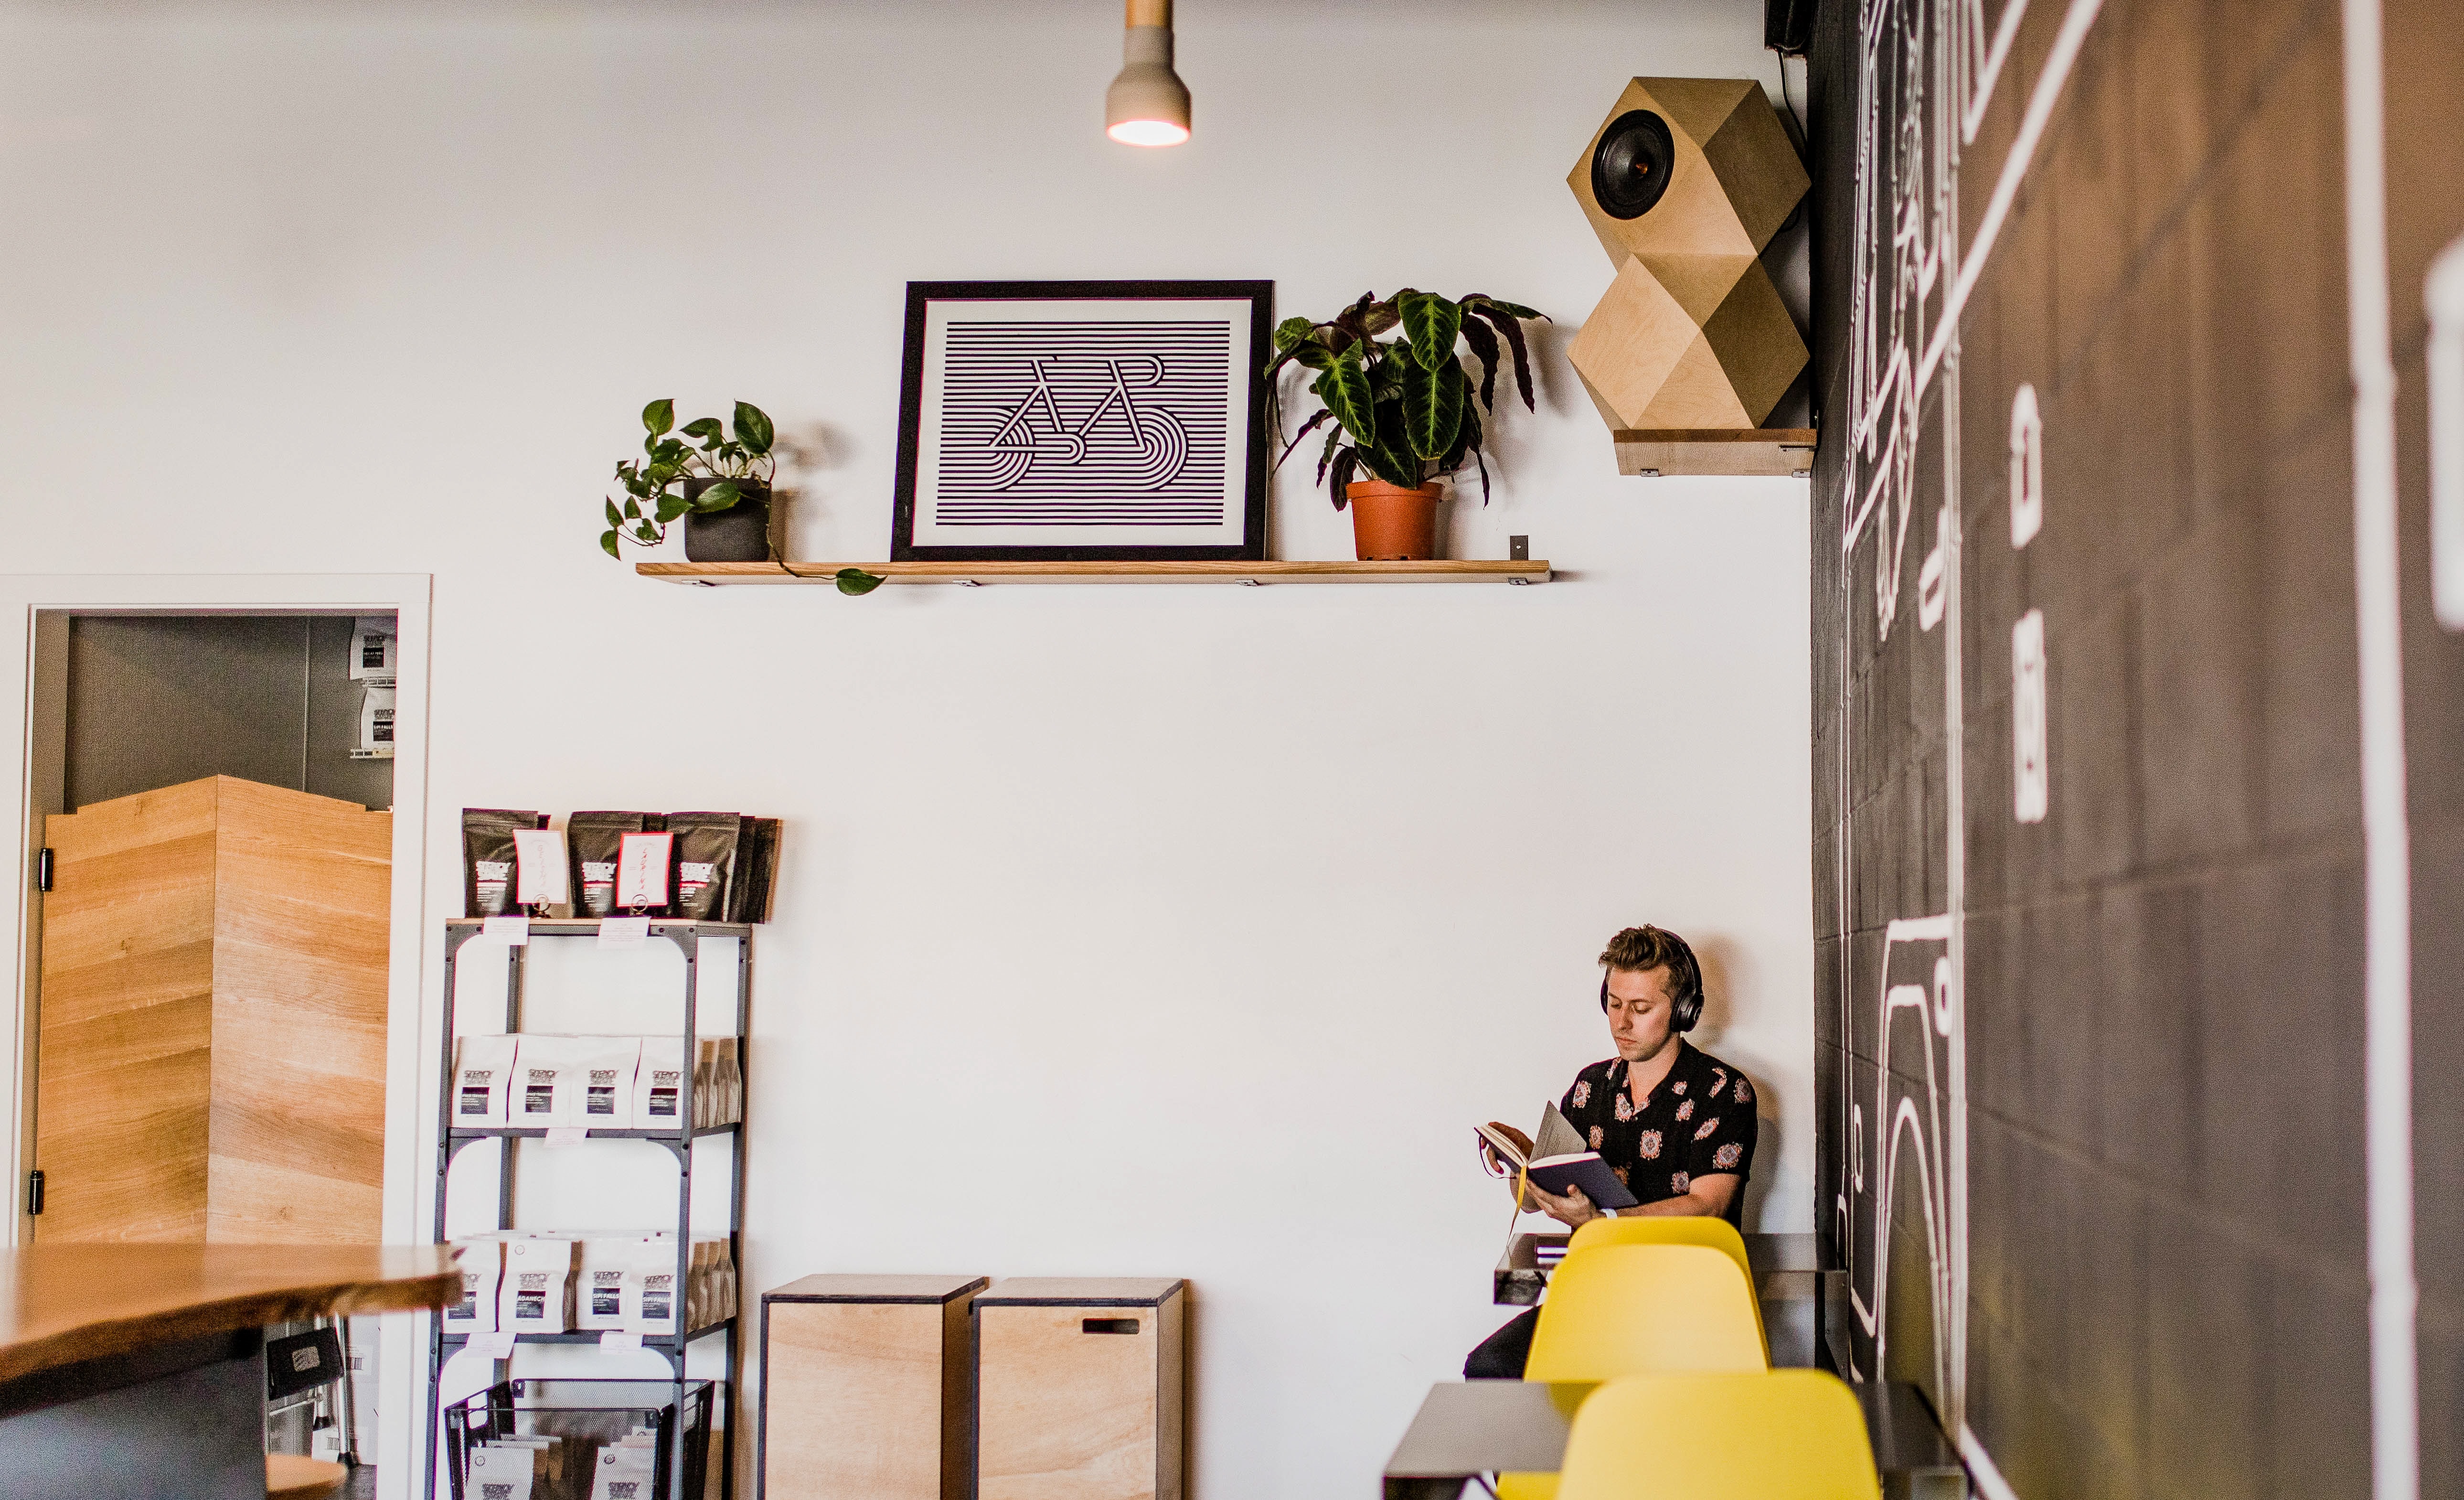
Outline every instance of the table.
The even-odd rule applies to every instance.
[[[265,1494],[263,1326],[281,1321],[441,1307],[460,1296],[460,1279],[447,1247],[75,1244],[0,1252],[0,1473],[11,1500],[262,1500]]]
[[[1454,1500],[1471,1476],[1497,1471],[1553,1472],[1558,1468],[1575,1409],[1597,1383],[1484,1380],[1435,1384],[1383,1469],[1383,1500]],[[1965,1471],[1916,1388],[1903,1382],[1850,1384],[1863,1411],[1885,1496],[1892,1500],[1953,1500],[1968,1493]]]

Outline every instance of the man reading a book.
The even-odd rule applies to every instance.
[[[1629,1207],[1603,1209],[1576,1185],[1555,1194],[1527,1181],[1484,1140],[1481,1150],[1488,1167],[1523,1189],[1525,1209],[1544,1212],[1572,1228],[1607,1214],[1721,1216],[1736,1224],[1755,1145],[1756,1111],[1752,1087],[1742,1072],[1683,1040],[1700,1017],[1704,998],[1700,964],[1683,938],[1649,925],[1619,931],[1599,957],[1606,973],[1600,996],[1616,1055],[1581,1070],[1557,1108],[1637,1202]],[[1517,1315],[1472,1353],[1464,1366],[1465,1379],[1521,1379],[1538,1314],[1536,1307]],[[1529,1158],[1531,1144],[1518,1130],[1493,1123],[1489,1129],[1508,1136]]]

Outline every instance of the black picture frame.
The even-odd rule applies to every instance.
[[[1265,387],[1261,373],[1271,346],[1274,283],[1270,280],[1066,280],[1031,281],[909,282],[906,313],[898,449],[891,560],[900,562],[1264,561],[1266,556],[1267,497],[1272,453],[1263,421]],[[948,544],[916,542],[920,435],[923,429],[929,317],[935,303],[1245,300],[1248,304],[1246,370],[1236,384],[1241,451],[1245,456],[1241,501],[1241,540],[1235,544],[1204,545],[1163,543]]]

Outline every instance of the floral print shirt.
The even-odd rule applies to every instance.
[[[1754,1090],[1743,1073],[1680,1039],[1678,1060],[1639,1111],[1634,1105],[1628,1086],[1628,1065],[1617,1057],[1583,1069],[1560,1103],[1560,1111],[1641,1202],[1648,1203],[1684,1195],[1696,1177],[1729,1174],[1742,1180],[1749,1175],[1757,1130]]]

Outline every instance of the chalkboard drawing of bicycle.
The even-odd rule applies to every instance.
[[[1165,372],[1162,360],[1152,356],[1127,356],[1091,362],[1107,366],[1111,384],[1101,402],[1073,429],[1061,416],[1048,377],[1046,358],[1029,361],[1032,386],[983,446],[999,456],[988,478],[992,488],[1010,489],[1040,463],[1047,468],[1095,465],[1101,477],[1126,488],[1153,490],[1170,482],[1183,468],[1189,453],[1188,435],[1172,412],[1154,406],[1140,409],[1132,390],[1157,386]],[[1115,408],[1134,445],[1127,453],[1109,450],[1089,459],[1089,438]]]

